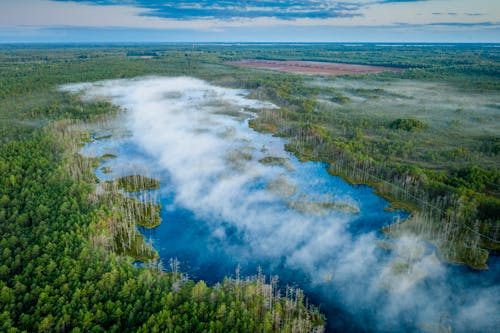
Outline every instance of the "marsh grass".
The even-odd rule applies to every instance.
[[[397,162],[408,161],[419,166],[436,170],[460,167],[474,162],[486,167],[496,167],[498,163],[498,155],[485,153],[485,149],[481,149],[481,140],[498,140],[500,129],[500,114],[496,107],[500,102],[500,95],[492,92],[466,92],[451,84],[436,82],[397,79],[386,81],[371,80],[338,79],[315,79],[308,82],[310,86],[319,87],[321,97],[325,100],[332,99],[339,95],[346,96],[349,100],[348,104],[335,106],[327,103],[320,103],[318,111],[320,122],[336,135],[351,140],[355,128],[361,128],[361,134],[365,144],[361,147],[364,153],[374,155],[376,159],[388,159]],[[423,124],[419,131],[400,131],[397,126],[389,126],[399,119],[414,119]]]

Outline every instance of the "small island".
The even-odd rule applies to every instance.
[[[327,201],[323,202],[319,201],[287,201],[286,204],[288,207],[300,212],[315,215],[322,216],[326,215],[331,211],[335,211],[347,213],[358,213],[360,212],[359,208],[354,206],[347,203],[339,202],[333,202]]]
[[[268,156],[259,160],[260,163],[264,165],[273,165],[282,166],[289,171],[294,171],[294,168],[288,158],[269,156]]]
[[[126,192],[132,192],[134,193],[147,190],[154,190],[160,188],[160,181],[155,179],[140,175],[136,174],[134,175],[130,175],[114,179],[110,181],[106,181],[103,185],[104,188],[108,190],[114,187],[124,190]]]

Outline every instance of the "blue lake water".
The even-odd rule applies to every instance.
[[[150,78],[132,81],[110,81],[77,89],[87,89],[89,97],[103,96],[126,109],[122,119],[96,130],[96,138],[110,132],[112,138],[94,141],[81,150],[83,154],[95,156],[111,153],[119,157],[107,160],[95,171],[101,180],[129,174],[140,173],[159,179],[162,187],[155,194],[163,207],[161,214],[164,223],[152,230],[140,229],[167,264],[170,258],[178,258],[182,270],[190,277],[214,283],[229,275],[233,275],[238,264],[243,275],[254,275],[260,265],[266,275],[278,275],[282,285],[291,284],[302,288],[312,303],[318,305],[327,316],[329,331],[436,331],[450,327],[458,331],[487,331],[497,326],[499,283],[498,257],[492,257],[489,262],[492,269],[479,273],[462,266],[444,264],[438,260],[431,246],[411,237],[400,240],[387,240],[397,250],[385,251],[376,243],[384,238],[380,231],[381,227],[409,216],[405,211],[385,212],[388,202],[374,194],[370,187],[362,185],[353,186],[327,173],[327,165],[319,162],[301,162],[284,150],[285,140],[256,132],[248,127],[249,109],[274,107],[245,99],[245,92],[210,86],[204,82],[187,78],[173,79]],[[412,275],[393,275],[390,266],[399,260],[406,260],[408,253],[420,253],[412,261]],[[281,158],[285,162],[271,165],[260,162],[265,157]],[[344,204],[353,211],[323,207],[323,203]],[[113,173],[105,174],[99,169],[103,166],[109,167]]]

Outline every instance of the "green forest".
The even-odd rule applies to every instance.
[[[146,221],[135,220],[133,224],[124,219],[121,209],[132,206],[139,213],[141,208],[113,192],[98,198],[95,194],[96,178],[92,172],[98,161],[82,157],[76,151],[90,136],[77,125],[118,111],[107,102],[83,102],[76,97],[57,91],[56,84],[81,80],[89,80],[154,73],[149,65],[133,61],[122,63],[121,50],[42,50],[3,50],[1,59],[2,75],[0,168],[1,181],[0,192],[1,263],[0,268],[0,331],[7,332],[112,332],[270,332],[274,331],[299,332],[321,331],[325,320],[317,309],[306,307],[303,294],[299,289],[288,287],[282,291],[276,284],[277,279],[267,277],[256,268],[256,276],[240,277],[238,273],[213,286],[187,279],[175,258],[165,265],[157,259],[156,251],[150,247],[136,229],[135,225],[155,226],[157,213],[149,211]],[[125,187],[131,191],[159,186],[155,180],[143,177],[131,177],[119,180],[108,187]],[[163,74],[174,72],[177,64],[167,61],[158,67]],[[81,52],[89,52],[98,58],[88,62]],[[131,264],[135,259],[147,263],[142,269]],[[100,60],[111,63],[112,67],[105,66]]]
[[[279,109],[262,110],[250,124],[255,130],[289,138],[287,149],[303,160],[330,162],[329,172],[356,184],[369,184],[392,203],[391,209],[405,208],[411,212],[411,218],[383,228],[392,237],[411,232],[436,245],[443,260],[467,265],[475,269],[487,269],[487,258],[500,249],[500,138],[499,134],[500,50],[482,45],[381,47],[369,44],[358,46],[330,44],[306,45],[207,45],[99,46],[3,46],[0,50],[0,253],[0,331],[11,332],[51,331],[238,332],[298,332],[321,331],[326,321],[317,308],[306,306],[305,295],[298,289],[280,286],[257,269],[253,277],[230,276],[214,286],[188,279],[175,259],[164,265],[135,226],[153,227],[160,223],[156,204],[146,207],[116,193],[119,188],[135,191],[159,187],[157,180],[145,177],[123,178],[108,184],[105,195],[95,196],[97,161],[78,154],[78,148],[91,137],[80,125],[121,112],[107,101],[85,102],[77,96],[56,89],[60,84],[153,75],[198,77],[220,86],[248,89],[250,97],[274,102]],[[225,62],[244,59],[309,60],[390,66],[406,69],[400,72],[339,77],[316,77],[230,66]],[[144,213],[125,220],[124,208]],[[142,269],[130,263],[137,260],[144,262]]]

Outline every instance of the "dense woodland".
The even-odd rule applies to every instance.
[[[222,86],[246,88],[252,97],[269,100],[280,106],[279,110],[263,110],[251,124],[255,129],[290,138],[288,148],[302,158],[332,162],[330,171],[355,183],[368,183],[393,202],[393,208],[403,207],[412,211],[413,218],[385,230],[392,235],[410,231],[420,235],[439,246],[443,260],[465,263],[476,268],[485,268],[487,256],[499,250],[500,184],[499,136],[481,133],[442,135],[447,127],[424,119],[381,116],[361,111],[354,102],[354,98],[387,98],[390,92],[383,88],[348,90],[310,84],[310,77],[230,66],[224,62],[251,58],[331,61],[402,67],[406,71],[344,78],[351,81],[388,82],[395,80],[443,82],[466,94],[471,92],[498,95],[500,88],[500,51],[487,45],[435,46],[332,45],[246,45],[60,46],[3,46],[0,50],[0,208],[0,331],[185,331],[308,331],[324,323],[317,310],[305,309],[302,292],[286,288],[280,292],[275,279],[266,282],[262,272],[252,278],[231,277],[214,286],[192,281],[182,275],[174,260],[167,266],[155,259],[155,250],[147,247],[135,227],[138,221],[124,220],[124,209],[147,209],[136,203],[126,202],[112,192],[102,196],[95,196],[96,179],[92,172],[95,162],[77,155],[76,148],[89,134],[79,131],[78,122],[94,120],[120,111],[105,102],[83,102],[78,97],[56,90],[59,84],[151,75],[191,75]],[[132,258],[151,262],[144,269],[130,264]],[[500,105],[496,103],[485,107],[498,112]],[[145,215],[155,215],[153,205]],[[428,144],[439,136],[439,145]],[[498,116],[489,120],[498,123]]]

